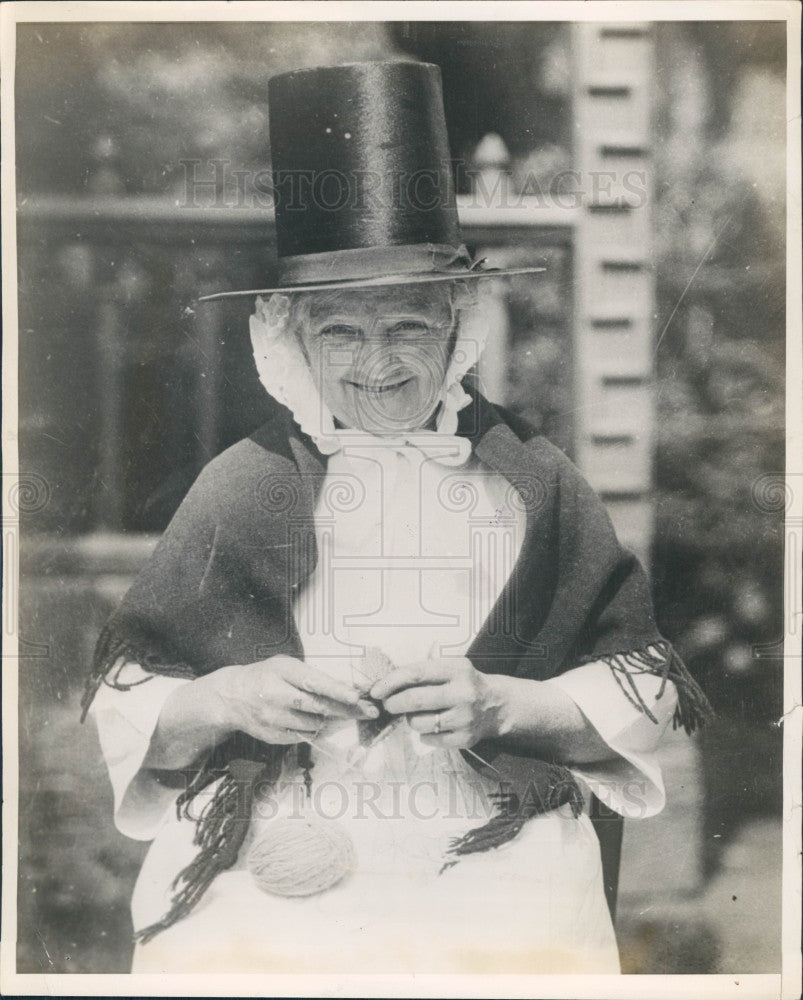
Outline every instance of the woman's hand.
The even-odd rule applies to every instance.
[[[266,660],[244,665],[224,667],[212,674],[219,704],[220,725],[232,731],[240,730],[266,743],[287,744],[313,739],[328,721],[334,719],[369,719],[378,717],[378,708],[360,697],[356,687],[331,677],[317,668],[289,656],[275,656]]]
[[[504,686],[496,675],[486,675],[475,669],[468,659],[462,658],[434,658],[395,669],[371,688],[371,698],[383,701],[386,710],[395,715],[406,715],[410,726],[422,735],[422,742],[437,747],[468,748],[483,740],[500,736],[507,707]]]
[[[378,717],[378,709],[360,697],[358,690],[292,657],[278,656],[250,664],[223,667],[177,688],[164,702],[144,764],[145,768],[174,769],[187,766],[212,747],[237,731],[242,731],[266,743],[289,744],[310,740],[331,719],[366,719]]]
[[[435,747],[468,748],[485,739],[494,739],[514,752],[569,764],[580,764],[609,760],[616,755],[570,697],[558,686],[532,679],[480,673],[464,658],[435,658],[394,670],[372,687],[371,697],[382,701],[390,713],[407,715],[410,726],[422,734],[422,741]]]

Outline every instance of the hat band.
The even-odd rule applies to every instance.
[[[427,273],[452,270],[463,271],[471,268],[471,257],[465,245],[455,247],[450,245],[425,243],[412,245],[367,247],[281,257],[278,262],[279,282],[283,285],[301,285],[308,283],[369,278],[384,275]]]

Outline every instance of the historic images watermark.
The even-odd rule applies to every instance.
[[[783,615],[783,633],[774,641],[753,645],[753,656],[759,661],[776,660],[791,657],[798,659],[800,654],[800,642],[803,635],[803,615],[800,610],[801,604],[801,584],[800,568],[803,555],[803,518],[791,514],[795,501],[795,492],[803,487],[803,475],[774,472],[764,474],[755,480],[751,487],[751,498],[754,505],[761,512],[777,519],[784,532],[784,564],[785,570]],[[792,639],[794,651],[789,655],[785,652],[787,639]]]
[[[325,211],[389,211],[403,204],[405,210],[427,212],[445,203],[453,183],[463,194],[460,207],[579,209],[585,205],[615,205],[632,210],[646,207],[649,202],[649,177],[643,169],[581,171],[568,168],[546,175],[531,172],[513,184],[505,173],[474,170],[461,160],[444,164],[442,169],[390,174],[364,170],[343,171],[335,169],[273,172],[269,169],[244,169],[223,158],[208,159],[189,158],[179,161],[182,172],[175,204],[182,208],[274,210],[278,201],[286,211],[301,211],[310,205]]]
[[[439,770],[438,782],[428,778],[404,780],[371,780],[360,774],[359,753],[367,754],[367,749],[357,747],[352,778],[314,780],[309,787],[298,775],[281,779],[234,782],[239,788],[234,814],[244,818],[251,815],[262,821],[280,817],[304,821],[312,812],[323,819],[356,821],[375,820],[391,822],[412,818],[418,821],[484,823],[497,816],[532,816],[548,812],[557,819],[576,821],[576,816],[570,801],[561,802],[561,781],[548,786],[534,780],[513,781],[500,773],[497,780],[466,778],[471,768]],[[616,798],[617,811],[626,818],[639,819],[650,814],[649,783],[645,778],[634,778],[622,783]],[[202,794],[186,805],[186,817],[198,820],[207,804],[207,797]],[[595,786],[592,790],[604,805],[610,806],[612,799],[610,787]],[[312,743],[325,758],[326,753],[319,743]]]
[[[37,514],[45,509],[50,501],[52,492],[50,484],[46,478],[36,472],[2,473],[3,494],[2,543],[3,575],[2,579],[3,589],[2,656],[48,658],[51,651],[50,644],[34,641],[30,636],[19,634],[19,595],[17,576],[20,569],[20,537],[21,519]],[[9,653],[8,638],[17,637],[17,652]]]

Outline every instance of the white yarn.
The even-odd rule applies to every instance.
[[[355,857],[353,843],[348,833],[337,822],[311,815],[277,818],[271,821],[258,841],[252,846],[247,859],[247,867],[257,885],[264,891],[275,895],[292,897],[313,895],[333,887],[355,868]]]

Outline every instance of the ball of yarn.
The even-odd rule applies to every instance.
[[[253,846],[248,854],[247,867],[256,883],[263,891],[282,896],[305,896],[323,892],[338,883],[355,865],[354,847],[350,835],[335,821],[306,817],[281,817],[270,822],[263,835]]]

